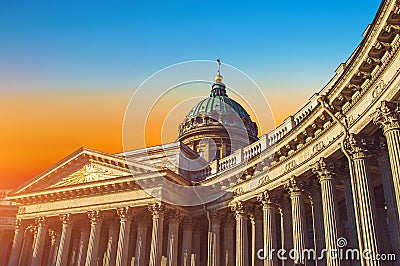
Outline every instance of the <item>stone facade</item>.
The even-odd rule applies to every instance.
[[[393,0],[384,0],[381,5],[372,25],[367,30],[363,41],[346,63],[341,64],[332,80],[297,113],[272,132],[262,136],[255,142],[221,159],[211,162],[206,170],[193,173],[160,167],[168,155],[180,161],[175,152],[163,156],[161,147],[150,148],[152,158],[158,162],[156,169],[141,158],[146,149],[123,154],[112,155],[87,149],[80,149],[7,196],[18,205],[14,238],[8,265],[153,265],[206,265],[210,266],[231,265],[363,265],[399,265],[400,253],[400,72],[400,2]],[[159,184],[162,178],[183,186],[207,186],[218,187],[227,192],[221,197],[200,206],[178,206],[161,200],[142,188],[138,180],[142,180],[149,187],[163,195],[165,188]],[[361,256],[357,261],[330,256],[317,260],[303,255],[307,249],[322,250],[369,250],[370,258]],[[178,143],[168,147],[196,157],[184,144]],[[274,250],[294,251],[294,256],[282,261]],[[381,254],[396,254],[397,261],[388,263],[378,259]],[[263,261],[257,254],[267,256]]]

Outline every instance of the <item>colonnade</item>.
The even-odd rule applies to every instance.
[[[383,251],[394,253],[400,260],[400,125],[400,110],[398,104],[383,101],[372,121],[383,130],[383,137],[379,141],[360,135],[350,135],[345,144],[345,150],[348,155],[347,161],[338,166],[337,160],[322,157],[311,166],[307,174],[284,178],[281,186],[271,190],[267,190],[244,201],[233,199],[229,207],[210,210],[205,214],[194,216],[163,203],[150,204],[148,208],[127,206],[122,208],[103,210],[91,210],[84,214],[67,213],[54,217],[39,217],[25,220],[17,219],[9,265],[80,265],[132,265],[143,266],[176,265],[191,266],[200,265],[217,266],[224,265],[251,266],[301,265],[384,265],[378,257]],[[350,262],[347,257],[334,256],[334,252],[350,249],[369,250],[368,257],[363,256]],[[371,172],[371,160],[376,161],[379,168],[379,181]],[[319,259],[306,257],[311,248],[317,257],[325,250],[326,254]],[[383,189],[383,199],[376,200],[375,193],[378,186]],[[339,202],[344,207],[339,213]],[[340,242],[344,237],[348,242]]]

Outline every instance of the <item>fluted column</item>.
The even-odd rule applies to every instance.
[[[325,234],[324,223],[321,221],[324,221],[323,212],[322,200],[321,195],[321,189],[320,185],[317,180],[313,179],[310,184],[310,188],[309,197],[311,205],[312,220],[313,232],[314,248],[318,257],[325,247]],[[326,257],[320,260],[316,260],[316,265],[326,265]]]
[[[35,243],[33,251],[32,262],[32,266],[37,266],[42,265],[45,241],[47,228],[47,222],[44,217],[40,217],[36,219],[37,227],[37,234]]]
[[[395,253],[397,258],[400,258],[400,230],[399,217],[394,186],[393,176],[390,168],[390,164],[385,142],[381,142],[380,148],[380,152],[377,157],[378,164],[380,168],[382,183],[384,194],[385,201],[387,209],[388,223],[390,234],[391,245],[394,253]]]
[[[280,227],[281,232],[282,244],[281,248],[287,252],[283,255],[286,257],[286,260],[282,260],[282,265],[288,266],[292,266],[293,262],[289,256],[288,257],[288,252],[293,249],[293,237],[292,216],[291,203],[289,199],[284,195],[282,195],[279,204],[280,206],[279,210],[281,221],[281,229]]]
[[[255,206],[252,212],[250,213],[249,217],[251,225],[251,265],[254,266],[260,266],[264,265],[262,260],[258,258],[257,253],[259,250],[263,248],[263,213],[259,206]]]
[[[87,250],[85,266],[95,266],[97,263],[98,252],[100,237],[102,221],[102,215],[101,211],[95,210],[97,211],[90,211],[88,212],[88,216],[90,220],[90,234],[88,244],[88,248]]]
[[[383,131],[383,133],[386,138],[388,152],[390,161],[390,165],[391,169],[394,187],[395,196],[397,205],[397,211],[398,215],[397,220],[398,224],[400,221],[400,158],[400,110],[399,103],[395,103],[386,101],[382,101],[380,107],[376,111],[375,116],[373,120],[375,124],[379,126]]]
[[[167,247],[167,266],[177,266],[178,264],[178,244],[179,234],[178,236],[179,230],[180,214],[178,211],[174,210],[170,210],[168,214],[169,226],[168,230]]]
[[[24,238],[24,233],[26,226],[22,221],[21,219],[16,219],[15,224],[14,237],[11,252],[9,261],[8,265],[11,266],[17,265],[19,260],[20,255],[22,250],[22,246]]]
[[[30,226],[26,228],[24,234],[24,239],[23,244],[21,249],[21,253],[19,259],[18,265],[30,265],[31,263],[32,253],[34,238],[34,234],[35,228],[32,226]]]
[[[246,266],[249,264],[248,253],[248,243],[247,222],[248,218],[245,212],[246,210],[244,204],[241,202],[237,202],[232,208],[235,214],[236,224],[236,266]]]
[[[182,244],[181,261],[183,266],[190,266],[191,257],[192,251],[192,244],[193,226],[193,222],[191,217],[184,217],[183,222],[183,227],[182,225],[183,230],[182,239]]]
[[[295,177],[292,177],[285,186],[288,191],[290,195],[292,210],[293,239],[294,248],[295,252],[295,263],[299,263],[304,265],[308,265],[308,262],[304,256],[304,250],[307,246],[307,237],[306,216],[304,202],[304,195],[303,197],[304,190],[304,186],[302,182]]]
[[[89,237],[89,226],[85,223],[83,223],[78,225],[78,227],[80,231],[79,242],[78,252],[77,257],[77,266],[83,266],[85,263],[87,253]]]
[[[337,201],[335,183],[333,179],[334,172],[333,171],[334,167],[332,162],[322,157],[313,167],[313,172],[318,176],[321,187],[322,202],[323,214],[323,223],[325,230],[325,240],[327,252],[326,261],[328,266],[332,265],[340,265],[340,262],[338,254],[338,247],[337,243],[339,235],[339,222],[338,205]],[[321,250],[316,253],[321,255]]]
[[[130,207],[123,207],[117,209],[117,213],[120,219],[120,226],[117,251],[116,257],[116,261],[115,265],[118,266],[127,265],[127,259],[129,250],[128,249],[129,246],[130,228],[132,216],[132,208]]]
[[[72,225],[71,221],[70,214],[64,214],[59,216],[62,223],[62,229],[60,241],[57,254],[56,266],[63,266],[67,265],[70,242],[72,230]]]
[[[155,204],[149,206],[149,209],[152,214],[152,219],[153,223],[152,228],[152,236],[151,243],[150,258],[149,265],[152,266],[160,266],[161,262],[163,237],[163,223],[164,217],[163,210],[164,210],[163,206],[159,203],[155,203]]]
[[[349,167],[347,164],[342,171],[340,171],[341,178],[343,185],[344,189],[346,209],[348,229],[349,235],[349,243],[347,247],[352,248],[357,248],[358,246],[358,242],[356,222],[355,214],[354,209],[354,204],[352,188],[351,182],[350,178]],[[357,261],[357,265],[361,264]],[[354,265],[356,262],[353,262]]]
[[[354,211],[356,214],[356,220],[359,239],[359,245],[362,250],[370,250],[370,258],[375,258],[380,251],[379,249],[378,232],[377,234],[376,208],[374,200],[373,190],[367,157],[366,140],[359,138],[352,134],[346,142],[346,150],[350,153],[351,159],[349,162],[352,188],[354,204]],[[361,265],[382,265],[381,261],[365,258],[361,258]]]
[[[258,196],[258,200],[262,203],[263,219],[263,232],[264,230],[263,239],[263,254],[262,254],[264,258],[263,263],[264,266],[278,266],[278,260],[275,252],[278,250],[276,232],[276,217],[277,213],[276,196],[269,191],[262,192],[262,194]]]
[[[114,266],[116,262],[116,258],[119,234],[118,233],[118,227],[113,218],[112,221],[109,222],[108,227],[108,236],[106,252],[105,266]]]
[[[234,240],[235,242],[234,234],[235,220],[232,214],[227,214],[224,222],[223,223],[223,232],[224,236],[223,241],[222,264],[224,266],[234,266],[235,264],[234,249]]]
[[[146,258],[146,252],[147,234],[148,226],[147,217],[145,214],[144,218],[139,221],[138,220],[137,231],[136,249],[135,256],[135,266],[145,266]]]
[[[209,222],[208,237],[208,259],[207,266],[219,266],[220,264],[220,232],[221,214],[217,211],[212,211],[209,216],[210,220]]]
[[[56,246],[57,238],[57,234],[54,230],[50,229],[47,231],[49,232],[50,240],[50,250],[49,255],[47,261],[47,265],[50,266],[54,265],[55,264],[53,260],[55,256],[57,258],[58,246]]]

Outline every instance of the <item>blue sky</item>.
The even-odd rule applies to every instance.
[[[118,90],[131,89],[157,70],[178,62],[195,59],[215,59],[219,56],[225,62],[241,69],[270,91],[273,87],[291,89],[317,90],[330,79],[339,63],[346,60],[362,39],[361,35],[376,13],[380,2],[376,0],[296,1],[159,1],[92,1],[1,1],[0,6],[0,70],[1,90]]]

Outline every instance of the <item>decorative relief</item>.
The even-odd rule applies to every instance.
[[[373,118],[373,122],[378,126],[383,129],[384,133],[389,130],[396,128],[400,128],[400,108],[399,103],[390,102],[386,101],[382,101],[381,106],[377,109],[375,114]]]
[[[299,180],[296,176],[292,176],[284,186],[287,191],[288,189],[288,191],[291,196],[294,195],[301,195],[304,191],[305,185],[303,181]]]
[[[116,210],[117,214],[122,222],[124,219],[125,221],[132,218],[133,215],[132,208],[128,206],[129,207],[123,207],[119,208]]]
[[[312,168],[312,172],[318,176],[319,180],[322,180],[331,179],[334,172],[334,164],[329,160],[323,157],[321,157],[318,162],[314,164]]]
[[[66,177],[65,177],[59,182],[53,185],[52,187],[56,187],[72,185],[79,184],[96,181],[104,180],[114,178],[119,176],[121,175],[115,174],[95,164],[91,163],[89,163],[76,172]]]
[[[151,213],[153,216],[153,218],[157,218],[164,214],[165,208],[164,210],[164,206],[160,203],[156,203],[152,204],[149,204],[148,208]]]
[[[297,165],[295,160],[293,160],[289,161],[289,162],[285,164],[284,171],[287,172],[288,172],[295,168]]]
[[[365,158],[367,155],[368,150],[367,149],[367,142],[365,139],[354,134],[350,134],[350,135],[345,142],[345,148],[348,153],[355,159]]]
[[[103,216],[101,211],[99,210],[95,210],[93,211],[89,211],[87,212],[88,216],[89,219],[92,224],[94,224],[102,222],[102,220]]]

